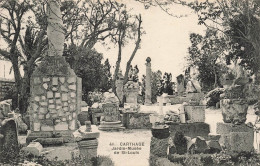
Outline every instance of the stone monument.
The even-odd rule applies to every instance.
[[[138,111],[139,109],[139,104],[137,102],[138,94],[139,90],[139,86],[137,82],[134,82],[134,81],[130,79],[124,86],[124,93],[126,101],[125,100],[124,106],[125,110],[127,107],[130,107],[130,111]]]
[[[72,132],[77,129],[77,115],[81,107],[81,93],[82,87],[81,82],[81,78],[78,78],[67,62],[66,62],[64,57],[62,57],[64,44],[64,29],[62,24],[60,7],[61,3],[59,0],[48,0],[47,10],[48,22],[47,32],[48,40],[48,55],[43,59],[41,63],[32,74],[31,81],[29,113],[30,115],[30,126],[31,132],[28,137],[29,141],[39,138],[53,138],[56,136],[70,137]]]
[[[116,96],[112,91],[111,88],[108,93],[107,91],[104,95],[105,99],[103,104],[102,105],[103,112],[103,116],[101,116],[101,120],[100,125],[98,129],[101,130],[118,130],[123,129],[121,122],[120,114],[119,109],[119,100]]]
[[[184,91],[185,93],[184,81],[184,77],[181,73],[180,75],[176,77],[177,81],[177,92],[179,96],[183,95]]]
[[[146,85],[145,90],[145,105],[150,105],[152,104],[151,99],[151,59],[149,56],[146,60],[147,64],[146,62],[146,76],[145,80],[146,78],[145,83],[146,83],[145,87]]]
[[[122,73],[121,69],[118,74],[118,77],[115,84],[116,84],[116,93],[119,99],[120,103],[123,103],[123,97],[124,95],[123,90],[123,86],[124,78],[122,74]]]

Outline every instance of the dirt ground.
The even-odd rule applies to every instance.
[[[149,164],[148,162],[150,149],[151,131],[149,130],[125,130],[123,131],[115,132],[110,132],[100,131],[100,136],[98,139],[99,144],[98,147],[98,152],[97,150],[98,155],[109,156],[114,162],[116,166],[148,166]],[[77,155],[79,152],[76,143],[71,143],[63,146],[51,147],[45,148],[43,149],[51,152],[46,156],[49,158],[53,158],[57,156],[60,160],[70,159],[71,155],[71,151]],[[206,109],[206,117],[205,122],[210,124],[211,133],[216,133],[216,122],[222,122],[222,116],[220,110]],[[130,154],[123,154],[122,150],[112,150],[112,148],[120,147],[128,142],[133,143],[137,143],[141,142],[145,146],[141,146],[141,149],[135,150],[130,150]],[[254,122],[256,117],[253,113],[253,111],[249,111],[247,118],[247,122]],[[22,143],[25,141],[25,136],[19,138]],[[92,126],[92,130],[98,130],[96,126]],[[176,109],[177,107],[175,106],[171,109]],[[117,151],[120,154],[116,154]],[[137,154],[133,154],[134,151]]]

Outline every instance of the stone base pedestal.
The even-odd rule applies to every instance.
[[[207,138],[209,133],[210,133],[210,128],[209,124],[203,123],[171,123],[167,123],[168,126],[169,124],[169,129],[171,136],[174,136],[177,131],[181,132],[184,134],[182,135],[188,136],[192,138],[199,136],[206,138]]]
[[[235,152],[249,152],[253,150],[254,149],[253,145],[254,137],[254,132],[253,128],[251,128],[245,125],[246,124],[236,125],[228,123],[217,123],[217,134],[220,134],[221,136],[219,142],[222,145],[220,146],[224,146],[228,151]]]
[[[158,138],[153,137],[151,138],[150,149],[150,155],[154,155],[160,157],[167,157],[167,151],[169,138],[162,139],[158,139]]]
[[[91,160],[93,158],[97,157],[97,151],[98,143],[97,139],[94,139],[90,140],[84,140],[77,142],[79,148],[80,154],[80,156],[86,158],[87,160]]]
[[[184,109],[187,115],[187,121],[188,123],[201,122],[205,122],[205,110],[206,106],[201,105],[197,106],[189,105],[184,105]]]
[[[122,127],[122,125],[121,121],[111,122],[102,121],[100,124],[99,128],[97,129],[104,131],[108,131],[115,130],[119,131],[117,130],[122,130],[126,128]]]
[[[152,125],[150,122],[150,121],[149,117],[151,113],[146,113],[130,112],[124,112],[123,115],[123,123],[124,127],[126,127],[128,129],[150,129]]]

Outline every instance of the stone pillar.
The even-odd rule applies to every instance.
[[[182,74],[176,77],[177,81],[177,92],[179,96],[182,96],[185,91],[184,82],[184,77]]]
[[[81,82],[81,78],[78,78],[67,62],[66,62],[64,57],[62,57],[64,40],[64,34],[60,9],[60,1],[49,0],[47,5],[48,25],[47,31],[49,48],[48,52],[48,56],[44,57],[40,65],[34,71],[31,78],[31,93],[29,109],[30,119],[31,134],[34,138],[48,136],[48,133],[54,133],[63,135],[67,135],[76,129],[77,119],[77,115],[80,111],[81,105],[81,93],[82,87]]]
[[[123,90],[123,86],[124,78],[122,74],[122,73],[121,69],[118,74],[118,77],[115,84],[116,84],[116,93],[119,99],[120,103],[123,103],[123,94],[124,96]]]
[[[145,105],[150,105],[152,104],[151,99],[151,59],[149,56],[146,60],[147,64],[146,62],[146,77],[145,84],[146,86],[145,89],[146,87],[145,92]]]

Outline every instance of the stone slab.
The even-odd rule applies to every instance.
[[[221,135],[226,134],[228,134],[232,132],[252,132],[253,134],[253,131],[254,133],[253,128],[248,127],[246,124],[236,125],[229,123],[223,123],[219,122],[218,124],[217,122],[216,133]]]
[[[206,138],[210,132],[210,128],[209,124],[205,123],[170,123],[166,124],[169,125],[170,135],[173,136],[174,136],[177,131],[181,132],[186,136],[190,136],[188,137],[194,138],[198,136],[200,136]]]
[[[253,150],[255,148],[253,147],[254,141],[254,135],[247,132],[234,132],[230,133],[230,149],[231,151],[240,152],[249,152]]]
[[[127,112],[123,113],[123,123],[124,127],[126,127],[128,129],[151,129],[152,125],[150,122],[150,118],[149,117],[151,113],[146,113],[130,112]]]
[[[42,145],[38,142],[32,142],[26,147],[24,147],[20,150],[22,151],[26,153],[26,154],[30,154],[34,156],[40,156],[43,149]]]

